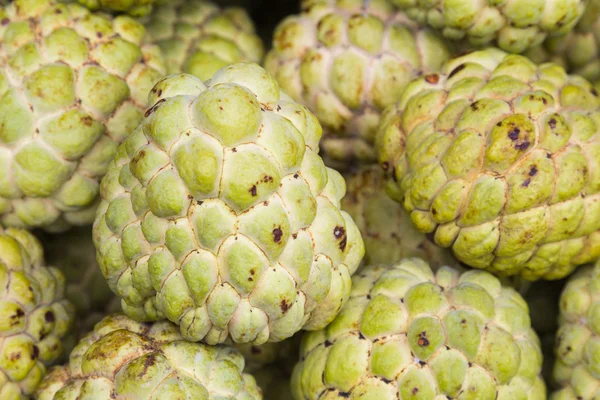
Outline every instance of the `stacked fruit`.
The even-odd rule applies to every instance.
[[[600,60],[600,3],[596,0],[477,1],[473,0],[260,0],[13,0],[0,4],[0,399],[328,399],[528,399],[583,400],[600,398]]]

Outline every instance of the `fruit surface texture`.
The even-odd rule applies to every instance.
[[[387,110],[378,137],[379,162],[390,178],[391,196],[403,203],[417,229],[430,235],[439,246],[451,248],[456,257],[466,264],[502,275],[520,275],[529,280],[562,278],[579,266],[600,257],[600,102],[597,91],[583,78],[568,74],[556,64],[536,65],[524,57],[489,48],[454,59],[446,65],[442,74],[425,76],[410,84],[399,104]]]
[[[184,341],[176,326],[166,321],[150,324],[138,323],[122,315],[111,315],[97,324],[94,331],[82,339],[71,354],[69,364],[52,370],[42,383],[36,395],[38,400],[86,399],[95,400],[118,399],[138,400],[155,399],[191,399],[262,400],[262,395],[253,377],[243,373],[244,357],[234,349]]]
[[[316,119],[308,110],[281,93],[274,79],[256,64],[241,63],[223,68],[205,84],[193,76],[184,74],[167,77],[155,86],[150,97],[153,104],[140,127],[123,142],[102,184],[102,199],[94,229],[94,238],[100,265],[111,289],[121,297],[124,312],[136,320],[154,320],[166,318],[180,325],[185,339],[216,344],[230,339],[235,342],[259,344],[286,339],[301,329],[320,329],[329,323],[346,301],[350,290],[350,278],[363,257],[364,247],[358,229],[348,214],[340,210],[340,200],[345,194],[345,182],[338,172],[325,167],[317,152],[321,129]]]
[[[349,161],[375,163],[373,143],[381,112],[386,107],[398,101],[406,85],[413,79],[423,73],[438,72],[451,53],[446,45],[434,32],[427,28],[421,28],[402,13],[395,10],[387,0],[314,0],[303,2],[303,13],[285,18],[275,30],[272,49],[266,57],[266,69],[275,76],[284,91],[297,101],[303,103],[312,110],[323,125],[324,131],[321,148],[327,164],[337,168],[347,167]]]
[[[460,0],[391,0],[394,4],[404,11],[413,19],[441,31],[446,38],[467,42],[470,46],[484,46],[493,45],[512,53],[520,53],[541,43],[546,37],[563,35],[571,31],[585,12],[587,0],[520,0],[498,1]]]
[[[60,4],[51,0],[17,0],[0,9],[1,20],[0,34],[0,222],[7,226],[40,227],[50,230],[63,230],[73,225],[92,224],[99,199],[99,184],[119,144],[142,121],[149,91],[166,70],[158,46],[143,45],[145,31],[142,25],[127,16],[112,17],[96,15],[76,4]]]
[[[335,320],[324,330],[308,333],[303,337],[300,363],[296,365],[292,379],[292,391],[296,400],[337,399],[347,398],[387,400],[406,399],[496,399],[501,400],[528,399],[546,399],[546,388],[540,376],[542,359],[539,339],[531,328],[527,305],[521,296],[510,287],[503,287],[498,279],[487,272],[474,270],[462,274],[449,267],[442,267],[435,273],[420,258],[404,259],[393,266],[368,266],[353,277],[353,287],[350,299]]]
[[[45,374],[48,366],[60,357],[63,351],[61,340],[68,333],[74,318],[74,307],[65,299],[65,277],[59,269],[45,266],[41,244],[31,233],[20,229],[1,229],[0,234],[0,399],[13,400],[25,400],[30,398]]]
[[[153,41],[160,46],[167,60],[169,74],[184,72],[191,74],[204,81],[212,77],[215,72],[229,64],[240,62],[260,62],[264,54],[264,46],[261,39],[256,35],[254,25],[248,14],[244,9],[237,7],[221,7],[211,2],[203,0],[171,0],[156,8],[145,25]]]

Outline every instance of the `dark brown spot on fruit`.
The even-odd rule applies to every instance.
[[[273,237],[275,243],[279,243],[281,240],[283,234],[282,230],[278,227],[272,231]]]
[[[471,103],[470,107],[473,111],[477,111],[479,110],[479,106],[478,102],[475,102]]]
[[[529,173],[529,176],[535,176],[537,174],[538,170],[536,166],[534,165],[535,166],[531,166]]]
[[[419,337],[417,342],[420,347],[425,347],[429,345],[430,343],[430,342],[427,337],[427,335],[425,331],[424,331],[419,334]]]
[[[347,236],[344,228],[337,225],[334,229],[334,236],[336,240],[340,240],[339,249],[344,252],[347,244]]]
[[[451,72],[448,76],[449,79],[453,77],[455,75],[461,71],[466,68],[466,65],[464,64],[462,64],[458,66],[453,70]]]
[[[327,340],[324,342],[324,346],[327,347],[333,346],[332,345],[333,343],[331,341]]]
[[[412,389],[412,394],[415,395],[419,392],[419,389],[415,387],[415,388]]]
[[[555,129],[557,124],[557,122],[555,118],[551,118],[548,123],[551,129]]]
[[[425,75],[425,79],[428,83],[432,84],[436,84],[438,83],[440,78],[438,74],[431,74],[426,76]]]
[[[530,145],[530,142],[526,140],[526,141],[523,142],[519,144],[515,144],[515,149],[523,151],[527,149]]]
[[[235,153],[237,152],[237,150],[234,146],[234,148],[232,148],[232,152]]]
[[[383,162],[381,165],[381,166],[384,171],[388,171],[389,169],[389,162]]]
[[[90,116],[86,116],[81,119],[81,120],[84,125],[88,126],[88,127],[92,125],[93,121],[93,120]]]
[[[97,38],[102,38],[102,36],[103,36],[101,32],[97,32],[96,34]]]
[[[283,313],[288,312],[286,311],[290,308],[290,304],[288,304],[286,299],[282,299],[280,303],[280,308]]]
[[[297,179],[299,176],[297,173],[293,175],[293,178]]]
[[[509,130],[508,136],[512,141],[516,141],[519,138],[520,130],[518,127],[514,127],[510,132]]]
[[[257,194],[257,189],[256,185],[254,185],[249,189],[251,190],[249,190],[252,196],[256,196]]]
[[[32,358],[33,360],[37,360],[39,356],[39,349],[38,347],[34,345],[33,348],[32,354]]]
[[[528,187],[531,182],[531,178],[527,178],[523,183],[522,186],[524,187]]]
[[[51,311],[47,311],[44,315],[45,321],[49,323],[56,321],[55,320],[55,316],[53,312]]]

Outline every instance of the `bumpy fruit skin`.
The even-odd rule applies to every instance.
[[[151,12],[154,0],[78,0],[79,3],[92,10],[103,10],[112,12],[127,13],[136,17],[141,17],[146,15]]]
[[[111,289],[121,297],[124,312],[136,320],[155,320],[166,318],[180,325],[185,338],[192,341],[203,340],[210,344],[221,343],[230,338],[233,342],[258,344],[286,339],[301,329],[320,329],[333,319],[346,300],[350,290],[350,279],[364,255],[364,246],[358,229],[348,214],[339,209],[346,183],[338,172],[325,167],[317,153],[321,129],[316,119],[308,110],[281,93],[274,79],[256,64],[240,63],[221,69],[206,85],[191,75],[181,74],[166,78],[156,85],[149,96],[153,105],[141,126],[123,142],[102,183],[102,200],[94,227],[94,239],[100,265]]]
[[[598,398],[600,394],[600,358],[599,354],[600,330],[600,261],[594,265],[590,265],[579,269],[568,281],[560,297],[560,304],[559,329],[556,336],[556,345],[555,352],[556,360],[553,372],[553,377],[559,389],[550,395],[552,400],[589,400]]]
[[[377,146],[380,164],[391,178],[392,196],[403,204],[420,231],[430,234],[438,245],[451,248],[458,259],[466,264],[502,275],[520,275],[529,280],[556,279],[566,276],[577,266],[597,259],[600,255],[600,99],[590,83],[578,76],[568,76],[564,69],[554,64],[535,65],[523,56],[508,54],[496,49],[487,49],[454,59],[446,65],[442,74],[425,76],[411,83],[397,107],[388,108],[379,132]]]
[[[129,17],[122,16],[114,18],[92,14],[83,7],[72,4],[59,4],[51,0],[16,0],[0,10],[0,45],[0,212],[0,222],[7,226],[40,227],[50,230],[60,230],[72,225],[92,224],[99,199],[99,184],[119,144],[142,120],[149,91],[165,72],[164,61],[157,46],[141,45],[145,32],[144,27]]]
[[[390,0],[399,8],[407,13],[412,19],[437,29],[447,38],[455,40],[466,41],[472,46],[484,46],[493,45],[512,53],[520,53],[541,43],[546,37],[563,35],[571,31],[583,14],[588,0],[522,0],[500,1],[456,0],[430,0],[426,1],[404,0]]]
[[[46,372],[46,366],[55,361],[63,351],[61,340],[68,332],[72,324],[75,311],[73,305],[64,297],[65,285],[65,278],[58,269],[44,266],[42,245],[31,233],[20,229],[1,229],[0,234],[0,400],[24,400],[30,398]]]
[[[392,266],[369,266],[353,277],[353,289],[349,300],[338,316],[326,329],[305,334],[301,346],[301,362],[296,365],[292,379],[292,392],[297,400],[358,398],[383,400],[402,399],[495,399],[499,400],[528,399],[546,399],[546,389],[540,374],[542,360],[539,339],[531,328],[527,305],[514,289],[502,286],[499,280],[488,272],[473,270],[462,274],[449,267],[442,267],[434,274],[427,263],[417,258],[403,260]]]
[[[573,31],[564,36],[554,37],[549,38],[540,46],[526,53],[526,55],[537,62],[546,61],[559,61],[571,73],[580,75],[594,83],[597,89],[600,90],[600,0],[590,0],[590,1],[583,16]]]
[[[42,239],[48,264],[56,266],[63,272],[66,278],[66,296],[76,308],[76,318],[73,328],[63,342],[66,358],[72,349],[83,336],[94,328],[94,325],[108,315],[120,311],[120,300],[110,289],[96,260],[96,252],[93,241],[91,229],[87,227],[79,227],[60,234],[46,234]]]
[[[422,73],[438,72],[449,56],[449,50],[440,38],[430,30],[420,28],[403,14],[395,11],[387,0],[314,0],[303,2],[304,11],[300,14],[288,17],[276,28],[273,41],[273,48],[266,57],[266,69],[275,76],[284,91],[297,101],[306,105],[313,111],[323,126],[324,132],[321,149],[327,164],[339,169],[346,168],[350,162],[372,163],[376,161],[373,145],[376,130],[382,109],[398,101],[407,83]]]
[[[386,180],[383,172],[378,165],[362,167],[356,171],[344,175],[347,189],[346,194],[342,201],[342,209],[348,212],[359,228],[365,245],[365,255],[362,261],[363,265],[380,264],[395,262],[407,257],[419,257],[433,265],[458,265],[449,250],[441,248],[433,243],[414,227],[409,215],[401,205],[388,196],[386,189]]]
[[[260,62],[264,54],[264,46],[261,39],[255,34],[254,24],[245,10],[237,7],[221,8],[213,3],[205,0],[173,0],[157,7],[146,24],[147,29],[153,41],[160,46],[167,60],[168,70],[170,74],[183,72],[194,75],[204,81],[209,80],[216,71],[230,64],[241,62]]]
[[[253,377],[242,372],[244,367],[244,357],[232,348],[185,342],[176,326],[166,321],[149,324],[140,323],[118,314],[105,318],[97,324],[93,332],[82,339],[72,353],[68,364],[55,369],[45,378],[36,394],[38,400],[50,400],[84,398],[92,400],[119,399],[139,400],[154,399],[188,399],[259,400],[263,397]]]

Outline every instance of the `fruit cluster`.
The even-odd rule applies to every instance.
[[[600,0],[0,0],[0,400],[128,399],[297,400],[442,400],[599,400],[600,396]]]

